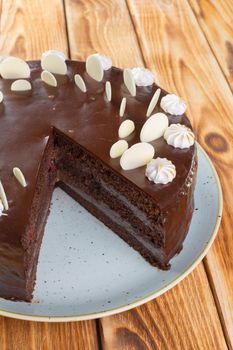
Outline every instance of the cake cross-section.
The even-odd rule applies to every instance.
[[[152,75],[145,69],[128,69],[125,74],[121,69],[113,67],[107,57],[95,54],[85,62],[71,61],[55,51],[46,53],[42,58],[42,67],[40,61],[29,61],[15,60],[15,68],[11,71],[12,58],[8,58],[0,64],[0,89],[2,96],[0,107],[0,178],[1,182],[0,201],[0,296],[7,299],[28,301],[32,299],[40,248],[49,211],[52,194],[55,187],[59,186],[137,251],[152,265],[164,270],[169,269],[170,259],[182,249],[182,244],[188,231],[194,207],[194,191],[197,165],[196,148],[191,125],[184,112],[184,102],[161,89],[153,82]],[[23,82],[13,83],[22,78]],[[149,105],[151,111],[147,117]]]

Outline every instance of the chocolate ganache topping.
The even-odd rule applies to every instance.
[[[149,123],[146,117],[147,108],[158,87],[154,84],[147,86],[137,86],[137,97],[132,96],[124,83],[122,71],[116,67],[111,67],[104,71],[102,80],[99,82],[90,77],[83,62],[66,61],[67,70],[61,72],[66,74],[53,76],[56,73],[50,72],[56,82],[56,86],[52,86],[41,80],[42,70],[40,61],[28,62],[31,72],[29,80],[33,90],[23,91],[10,91],[14,79],[1,79],[0,88],[5,100],[1,107],[1,127],[2,131],[1,144],[1,179],[13,210],[9,210],[8,218],[0,221],[8,221],[8,230],[11,218],[11,212],[20,211],[20,202],[25,200],[30,205],[30,188],[35,184],[36,172],[45,147],[54,127],[68,136],[107,163],[119,174],[134,182],[138,187],[142,188],[150,195],[155,197],[162,207],[166,205],[166,197],[169,192],[175,196],[190,170],[193,151],[193,147],[187,148],[183,150],[175,149],[168,145],[162,137],[150,142],[155,150],[155,155],[168,158],[176,165],[177,177],[170,186],[155,186],[147,181],[144,174],[146,169],[138,168],[127,173],[121,169],[119,160],[109,158],[109,151],[112,145],[118,141],[120,131],[121,138],[125,138],[128,143],[129,147],[140,141],[140,133],[145,122]],[[23,190],[17,185],[12,177],[12,169],[18,165],[28,180],[28,188]],[[181,124],[191,128],[190,123],[185,115],[174,116],[167,113],[169,124]],[[163,90],[154,109],[154,113],[165,113],[160,106],[160,102],[166,94]],[[119,109],[124,98],[127,102],[124,117],[120,118]],[[75,81],[76,73],[83,81],[83,89],[79,88]],[[106,96],[106,83],[111,82],[111,99]],[[33,159],[28,157],[29,149]],[[154,130],[158,129],[155,122]],[[137,159],[137,151],[134,155]],[[123,127],[128,126],[129,130]]]
[[[0,105],[0,128],[1,132],[0,145],[0,179],[6,196],[9,209],[3,211],[6,215],[0,215],[0,250],[1,262],[4,267],[4,258],[6,250],[13,260],[17,261],[17,248],[21,243],[22,235],[26,228],[35,191],[40,167],[46,147],[54,136],[54,132],[60,133],[106,165],[118,176],[144,192],[151,198],[156,201],[160,210],[165,212],[173,201],[176,207],[176,197],[182,190],[184,194],[187,190],[187,177],[191,183],[196,149],[195,143],[187,148],[176,148],[168,144],[163,135],[167,127],[172,124],[180,124],[192,129],[189,121],[185,114],[172,115],[160,107],[161,99],[168,94],[154,83],[146,86],[136,86],[131,70],[124,72],[120,69],[112,66],[107,58],[101,61],[98,55],[89,57],[86,62],[67,60],[60,54],[53,51],[43,55],[41,68],[41,61],[27,61],[27,66],[17,61],[15,72],[19,73],[15,78],[10,73],[9,63],[5,62],[5,68],[0,66],[0,90],[3,95],[3,100]],[[176,175],[168,184],[150,182],[145,174],[146,166],[152,159],[157,157],[165,158],[174,164],[176,171]],[[156,137],[147,142],[141,142],[140,137],[143,125],[157,113],[165,115],[162,131],[157,130]],[[149,158],[144,159],[144,148],[135,146],[140,143],[150,145],[154,150]],[[126,168],[131,170],[124,170],[121,166],[122,156],[127,164]],[[6,209],[3,196],[0,191],[1,202]],[[13,84],[18,79],[23,79],[24,82]],[[124,155],[131,151],[130,160]],[[58,55],[55,63],[50,57]],[[128,162],[132,162],[136,166],[130,167]],[[156,122],[151,127],[157,129]],[[142,161],[138,163],[138,157],[142,157]],[[148,130],[144,134],[148,136]],[[122,139],[126,141],[118,143]]]

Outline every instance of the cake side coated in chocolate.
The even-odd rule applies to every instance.
[[[169,268],[169,261],[181,248],[191,220],[193,209],[193,194],[197,163],[195,145],[184,149],[175,148],[167,144],[163,137],[151,142],[155,149],[155,156],[170,159],[176,168],[176,178],[166,185],[152,183],[145,176],[145,167],[125,171],[121,168],[119,160],[110,158],[109,151],[111,147],[118,139],[118,128],[125,119],[132,119],[135,124],[135,131],[126,138],[130,146],[138,142],[141,129],[146,120],[146,113],[149,102],[157,88],[155,84],[145,87],[138,87],[136,97],[131,96],[124,84],[122,70],[113,67],[105,72],[103,80],[99,82],[92,79],[86,72],[84,62],[67,61],[68,70],[67,75],[57,76],[58,86],[53,88],[41,81],[41,69],[39,60],[30,62],[32,91],[21,93],[12,92],[10,88],[12,80],[0,80],[0,88],[4,96],[4,104],[0,104],[0,126],[1,132],[0,175],[8,198],[9,206],[8,215],[0,217],[0,296],[8,299],[31,300],[39,251],[54,186],[59,185],[139,252],[152,264],[164,269]],[[28,187],[21,187],[12,174],[13,167],[19,167],[25,176]],[[177,123],[191,127],[190,123],[185,115],[177,116],[167,114],[170,124]],[[86,82],[87,92],[83,93],[74,83],[74,76],[78,72]],[[110,81],[112,89],[112,101],[108,101],[105,95],[105,81]],[[127,98],[126,112],[123,117],[119,117],[119,107],[123,97]],[[167,93],[163,90],[154,112],[164,112],[160,107],[160,100]]]

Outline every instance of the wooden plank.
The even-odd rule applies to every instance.
[[[58,350],[62,349],[69,350],[93,350],[98,349],[96,330],[95,323],[90,321],[84,322],[60,323],[48,323],[32,322],[10,319],[11,318],[0,317],[0,336],[1,350]]]
[[[127,67],[135,65],[142,65],[143,63],[140,50],[137,43],[137,40],[129,14],[124,0],[113,1],[99,0],[100,1],[91,0],[87,1],[83,0],[78,1],[74,0],[65,0],[68,28],[68,33],[70,45],[71,57],[75,59],[85,60],[88,55],[97,52],[108,55],[112,58],[114,65],[121,67]]]
[[[146,63],[151,69],[158,72],[160,83],[169,90],[175,92],[189,102],[188,115],[192,121],[199,141],[210,155],[220,176],[224,195],[224,211],[222,225],[214,245],[205,261],[208,267],[209,276],[216,299],[228,343],[233,348],[233,296],[232,292],[233,278],[233,245],[232,224],[233,210],[232,212],[233,194],[229,189],[229,184],[233,184],[233,140],[232,136],[233,124],[232,114],[233,106],[232,93],[206,40],[187,2],[179,1],[166,2],[153,0],[137,1],[127,0]]]
[[[62,0],[51,0],[46,2],[42,0],[3,0],[2,5],[0,47],[1,54],[9,54],[18,56],[27,59],[39,59],[42,52],[52,48],[68,52],[63,2]],[[1,350],[49,349],[53,350],[62,349],[84,349],[96,350],[98,346],[95,321],[82,322],[62,324],[38,323],[15,320],[1,317],[0,320],[0,346]]]
[[[233,2],[230,0],[220,0],[216,1],[212,0],[188,0],[202,29],[223,71],[230,85],[233,91]]]
[[[5,55],[12,54],[27,59],[40,59],[41,53],[51,48],[61,50],[67,53],[68,49],[63,4],[63,0],[54,0],[50,1],[36,0],[32,2],[31,0],[18,0],[14,1],[8,0],[2,0],[1,28],[0,47],[0,53]]]
[[[210,288],[206,279],[205,273],[202,263],[199,268],[177,286],[165,294],[154,301],[148,303],[129,312],[103,319],[101,332],[103,341],[103,348],[112,350],[153,349],[170,349],[174,350],[179,349],[203,349],[207,350],[220,349],[222,350],[227,348]]]
[[[174,347],[178,349],[180,343],[194,344],[197,349],[199,345],[206,344],[210,346],[214,343],[216,350],[220,344],[224,350],[226,347],[221,327],[212,296],[208,287],[208,282],[201,264],[191,279],[185,280],[181,285],[165,296],[143,307],[138,310],[134,310],[124,314],[104,319],[100,321],[103,329],[103,340],[105,349],[131,349],[146,348],[145,343],[133,344],[134,338],[140,338],[140,332],[145,332],[145,327],[148,326],[147,334],[159,330],[163,337],[169,336],[174,333],[178,335],[172,339]],[[139,49],[137,39],[134,33],[134,29],[130,21],[124,1],[83,1],[65,0],[68,25],[68,30],[70,41],[71,57],[81,59],[85,59],[87,55],[96,51],[102,52],[111,57],[116,65],[123,67],[129,66],[142,65],[143,61]],[[158,309],[164,311],[164,305],[170,307],[173,311],[166,314],[166,321],[164,320],[161,327],[156,324],[159,322],[153,322],[153,318],[158,321],[157,315]],[[176,312],[176,308],[172,306],[176,299],[181,302],[184,310],[179,312],[179,322],[183,325],[179,329],[174,319],[173,312]],[[129,333],[121,333],[122,319],[124,320],[124,325],[130,321],[134,334]],[[155,332],[153,345],[149,344],[149,349],[155,349],[154,345],[161,345],[161,341],[157,339]],[[149,12],[144,10],[144,0],[141,4],[141,13],[149,17]],[[153,17],[148,25],[153,26],[153,31],[156,32],[156,25]],[[138,313],[142,313],[144,323],[140,325],[138,321]],[[194,322],[196,327],[194,334],[190,331],[192,322]],[[198,284],[198,294],[195,290],[191,292],[194,284]],[[204,319],[198,308],[206,315]],[[193,299],[195,299],[194,307],[192,309]],[[193,296],[190,302],[190,294]],[[151,310],[149,311],[141,311],[139,310]],[[171,70],[168,74],[172,75]],[[188,323],[189,327],[185,327]]]

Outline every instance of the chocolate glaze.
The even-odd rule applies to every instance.
[[[85,63],[81,62],[68,61],[68,76],[58,77],[58,88],[53,88],[43,83],[40,78],[41,70],[39,61],[30,61],[32,91],[25,93],[16,93],[10,91],[12,80],[0,80],[0,89],[4,95],[4,101],[0,109],[0,128],[1,132],[0,145],[0,177],[5,189],[9,204],[8,217],[0,216],[0,297],[25,299],[25,270],[23,237],[27,228],[41,162],[45,151],[46,146],[53,136],[53,131],[57,130],[78,144],[90,154],[98,159],[120,177],[148,195],[156,203],[164,218],[165,231],[165,242],[164,251],[167,255],[168,261],[180,247],[185,236],[192,215],[193,201],[194,176],[196,171],[196,151],[195,146],[183,150],[174,148],[168,145],[165,140],[161,138],[151,143],[155,148],[155,157],[165,157],[175,163],[177,174],[173,182],[166,185],[155,185],[145,178],[145,167],[129,171],[122,170],[119,163],[119,159],[110,159],[109,152],[111,145],[118,140],[118,128],[122,121],[129,118],[135,122],[136,127],[135,132],[126,139],[130,146],[139,141],[140,130],[146,119],[146,110],[153,94],[157,88],[155,84],[148,87],[137,87],[137,97],[132,97],[123,83],[122,70],[115,68],[106,71],[102,82],[96,82],[85,73]],[[13,176],[12,168],[18,166],[24,174],[27,182],[27,188],[22,188]],[[81,92],[76,86],[73,78],[76,73],[81,74],[87,86],[87,93]],[[191,127],[190,122],[185,115],[179,116],[168,115],[169,123],[180,123]],[[105,96],[105,83],[108,79],[112,84],[112,101],[108,102]],[[122,97],[127,97],[127,105],[125,114],[123,118],[119,117],[119,109]],[[179,218],[180,229],[172,224],[171,215]],[[162,111],[158,103],[153,113]],[[167,93],[163,90],[159,99]]]

